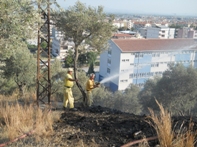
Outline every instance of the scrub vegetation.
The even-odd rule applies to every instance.
[[[197,70],[191,67],[186,68],[181,64],[171,65],[168,70],[164,72],[162,77],[155,77],[147,81],[143,89],[131,84],[125,91],[112,92],[102,85],[101,87],[93,90],[94,103],[92,108],[85,108],[81,105],[83,102],[83,97],[76,84],[73,88],[73,93],[78,111],[75,112],[59,110],[53,112],[51,108],[38,108],[35,102],[35,93],[36,89],[35,85],[36,77],[36,59],[31,53],[28,48],[27,39],[35,39],[38,21],[40,17],[34,6],[36,4],[26,0],[14,1],[16,0],[1,0],[0,5],[0,104],[0,142],[3,143],[16,138],[27,133],[26,135],[32,135],[31,137],[9,145],[12,146],[77,146],[91,147],[108,146],[120,146],[131,142],[137,139],[140,139],[157,136],[159,140],[152,143],[159,144],[163,147],[191,147],[195,146],[196,136],[196,121],[191,118],[196,118],[197,102]],[[99,53],[102,49],[107,47],[106,41],[110,36],[113,29],[111,22],[113,18],[111,16],[109,22],[106,21],[106,16],[103,12],[103,8],[99,6],[98,10],[88,7],[78,1],[76,5],[68,10],[55,13],[57,19],[58,25],[68,38],[74,38],[75,44],[74,62],[73,66],[76,67],[80,64],[88,64],[90,67],[88,72],[92,72],[95,64],[97,54],[83,52],[84,47],[83,43],[84,41],[95,50]],[[66,69],[62,68],[62,63],[55,59],[51,67],[52,103],[58,103],[62,103],[63,93],[63,80],[66,73]],[[87,79],[86,72],[75,67],[75,77],[77,77],[83,88]],[[152,146],[146,142],[141,142],[139,146]],[[87,62],[81,63],[83,56],[87,56]],[[144,133],[136,138],[135,131]],[[174,116],[185,116],[175,121]],[[84,25],[77,25],[79,20]],[[81,61],[77,64],[78,56]],[[44,0],[42,4],[47,4]],[[82,10],[83,14],[79,15]],[[187,125],[183,123],[187,121]],[[70,67],[70,62],[67,63]],[[99,19],[103,21],[96,21]]]

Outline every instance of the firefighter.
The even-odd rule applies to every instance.
[[[67,107],[67,106],[69,102],[69,108],[73,110],[76,110],[76,108],[74,108],[74,98],[72,92],[72,88],[74,84],[74,80],[75,82],[79,81],[77,79],[73,79],[72,76],[73,70],[72,68],[68,68],[67,74],[64,81],[64,96],[63,107],[64,111]]]
[[[92,93],[92,89],[97,88],[95,87],[99,87],[99,84],[95,84],[94,80],[95,76],[95,74],[93,73],[91,73],[87,82],[86,83],[86,89],[87,97],[86,104],[89,108],[91,106],[93,102]]]

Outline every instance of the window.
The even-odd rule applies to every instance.
[[[143,57],[143,54],[135,54],[135,58]]]
[[[108,50],[108,54],[110,54],[111,56],[112,51],[110,50]]]
[[[152,57],[160,57],[160,54],[158,53],[154,53],[153,52]]]
[[[108,59],[108,64],[111,64],[111,59]]]
[[[124,61],[129,62],[129,59],[122,59],[122,62],[126,62]]]
[[[107,73],[110,73],[110,69],[108,67],[107,69]]]
[[[134,76],[135,75],[131,74],[130,73],[129,78],[133,78]]]
[[[128,82],[128,80],[120,80],[120,82]]]
[[[143,54],[140,54],[139,57],[143,57]]]
[[[150,67],[159,67],[159,63],[154,63],[150,65],[152,66]]]

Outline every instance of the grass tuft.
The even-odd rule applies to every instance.
[[[160,105],[156,99],[156,102],[158,105],[160,109],[160,113],[157,115],[155,114],[153,110],[149,108],[150,113],[150,117],[152,121],[148,121],[148,123],[152,125],[155,129],[156,130],[160,146],[163,147],[194,147],[195,145],[195,136],[197,135],[195,131],[193,131],[193,123],[190,123],[187,130],[186,131],[184,130],[185,128],[180,127],[178,133],[175,133],[172,128],[172,122],[171,115],[168,111],[164,110],[163,106],[161,104]]]
[[[52,135],[53,131],[53,127],[52,126],[54,122],[53,114],[47,109],[42,110],[38,108],[34,105],[33,104],[19,103],[16,101],[12,102],[5,102],[4,100],[0,102],[0,117],[1,135],[0,137],[2,138],[11,140],[19,136],[29,132],[33,130],[35,135],[38,138],[42,136],[43,137]],[[4,97],[2,96],[0,96],[0,97]],[[57,115],[56,118],[57,120]]]

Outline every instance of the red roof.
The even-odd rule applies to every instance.
[[[194,41],[194,39],[112,39],[112,40],[119,48],[122,52],[134,52],[139,51],[137,52],[148,51],[154,51],[177,50],[189,50],[187,49],[197,50],[197,41]]]

